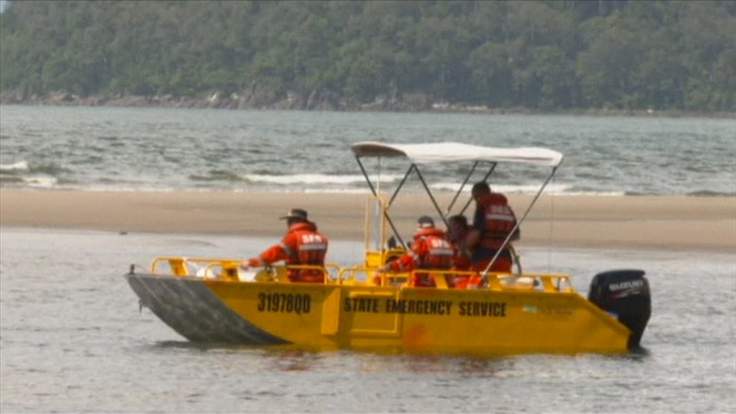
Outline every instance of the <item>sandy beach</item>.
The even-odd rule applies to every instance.
[[[248,236],[280,236],[285,226],[277,218],[292,207],[306,208],[323,232],[333,239],[359,240],[363,237],[364,217],[368,196],[360,194],[272,193],[233,192],[121,192],[35,191],[2,189],[0,193],[0,225],[20,227],[99,230],[103,231],[199,234],[226,234]],[[603,248],[630,247],[686,250],[736,251],[736,198],[723,197],[645,196],[546,196],[541,198],[522,227],[522,245],[570,246]],[[416,217],[434,212],[425,194],[401,194],[393,206],[393,215],[402,235],[411,235]],[[531,198],[527,196],[511,196],[510,200],[518,216],[522,215]],[[442,194],[439,198],[440,205],[446,205],[450,195]],[[470,215],[473,209],[472,204],[466,213]]]

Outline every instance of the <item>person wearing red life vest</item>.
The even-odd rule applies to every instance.
[[[287,265],[298,265],[323,266],[328,246],[328,240],[325,236],[318,232],[315,224],[308,220],[308,215],[305,210],[296,208],[289,211],[287,215],[279,219],[286,220],[288,229],[280,244],[273,245],[256,257],[243,262],[242,267],[258,267],[272,264],[283,260]],[[293,282],[324,283],[324,271],[316,269],[291,269],[288,273],[289,280]]]
[[[483,272],[494,256],[502,246],[504,241],[515,227],[517,222],[515,214],[509,205],[506,196],[500,193],[493,193],[486,182],[478,182],[472,188],[472,195],[476,203],[476,209],[472,229],[469,233],[466,240],[467,246],[472,250],[471,263],[471,268],[479,272]],[[494,272],[511,272],[512,264],[512,259],[508,244],[505,246],[489,271]],[[518,228],[509,241],[519,240],[519,233]]]
[[[450,269],[453,265],[454,250],[446,238],[445,232],[439,229],[435,228],[433,218],[426,216],[419,217],[417,231],[414,236],[414,242],[411,248],[411,251],[385,266],[384,270],[396,272],[409,272],[416,269]],[[417,287],[436,287],[434,280],[430,275],[424,273],[414,273],[414,277],[410,284]]]

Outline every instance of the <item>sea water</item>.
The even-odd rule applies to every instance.
[[[736,353],[734,329],[736,310],[736,258],[733,254],[644,250],[604,250],[520,248],[526,270],[570,272],[576,288],[584,295],[594,273],[613,268],[640,268],[647,271],[653,298],[653,314],[642,339],[643,350],[624,356],[579,355],[567,356],[533,355],[496,358],[390,355],[345,351],[315,353],[285,349],[238,347],[203,347],[187,342],[146,309],[139,310],[138,300],[122,276],[132,263],[147,267],[153,255],[241,257],[260,249],[275,240],[201,235],[129,234],[11,228],[0,228],[0,412],[169,412],[173,413],[228,412],[437,412],[460,411],[482,412],[711,413],[736,411]],[[362,243],[332,241],[329,259],[347,263],[360,261]]]
[[[137,299],[122,276],[131,263],[146,266],[154,255],[218,256],[244,257],[275,240],[201,235],[158,235],[6,228],[0,226],[0,412],[325,412],[419,411],[532,412],[736,412],[736,358],[734,329],[736,310],[736,256],[726,253],[639,250],[521,249],[525,270],[568,272],[583,295],[594,273],[615,268],[641,268],[647,271],[653,294],[653,315],[642,341],[643,351],[619,357],[592,355],[562,356],[535,355],[490,359],[371,354],[348,351],[314,353],[284,349],[237,347],[204,347],[190,344],[145,309],[139,312]],[[638,194],[735,195],[736,120],[553,116],[302,112],[0,106],[0,186],[4,188],[134,191],[366,191],[349,149],[351,144],[363,140],[407,143],[453,141],[499,147],[544,146],[566,154],[563,167],[549,189],[558,194]],[[544,172],[531,167],[498,168],[491,181],[498,191],[528,193],[534,191]],[[432,188],[441,191],[456,189],[469,165],[431,166],[424,171]],[[332,241],[329,255],[345,264],[361,260],[361,243]],[[388,186],[397,185],[407,164],[383,160],[380,179]]]
[[[566,154],[562,167],[548,189],[553,194],[645,194],[736,195],[736,119],[498,115],[423,113],[365,113],[137,108],[0,106],[0,186],[19,188],[111,190],[342,191],[355,192],[368,191],[350,150],[351,143],[368,140],[401,143],[454,141],[487,146],[510,147],[538,146],[551,148]],[[548,171],[533,167],[505,165],[498,168],[490,180],[496,189],[507,193],[533,193]],[[422,166],[431,188],[442,191],[456,190],[470,168],[469,164]],[[380,179],[388,186],[397,185],[408,165],[402,160],[382,160]],[[418,189],[417,180],[411,180],[409,190]],[[367,167],[376,172],[375,159]],[[479,179],[485,170],[475,172]]]

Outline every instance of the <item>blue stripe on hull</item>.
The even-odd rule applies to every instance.
[[[139,297],[142,304],[147,307],[163,321],[178,333],[193,342],[213,342],[255,345],[272,345],[289,343],[282,339],[274,336],[248,322],[226,306],[200,279],[185,278],[150,274],[127,274],[125,276],[131,287]]]

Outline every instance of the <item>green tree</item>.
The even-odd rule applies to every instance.
[[[735,111],[733,74],[736,31],[736,5],[731,1],[694,2],[605,0],[549,0],[512,2],[464,1],[386,1],[364,2],[293,1],[166,1],[150,2],[116,1],[12,1],[0,16],[0,92],[26,96],[62,90],[81,95],[156,94],[204,96],[218,90],[226,93],[255,91],[269,97],[264,103],[285,98],[287,94],[339,96],[350,103],[370,102],[379,97],[400,99],[403,94],[419,93],[440,100],[506,107],[520,106],[550,110],[575,107],[670,108],[709,111]]]

